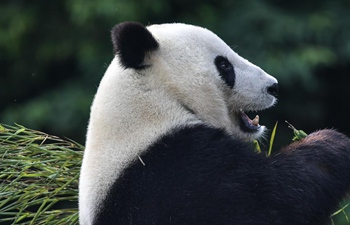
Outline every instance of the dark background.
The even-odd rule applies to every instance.
[[[261,123],[272,129],[276,121],[279,121],[274,150],[288,144],[292,137],[292,132],[283,121],[287,120],[297,128],[302,129],[308,133],[321,128],[335,128],[350,136],[349,100],[350,92],[350,0],[296,0],[292,1],[272,0],[142,0],[114,0],[86,1],[80,0],[40,1],[2,0],[0,7],[0,122],[8,124],[18,123],[25,126],[60,136],[65,136],[84,144],[90,105],[100,80],[103,74],[113,57],[112,47],[110,39],[110,30],[116,24],[123,21],[136,21],[146,24],[173,22],[182,22],[203,26],[215,32],[237,52],[278,79],[280,84],[279,103],[273,108],[260,113]]]

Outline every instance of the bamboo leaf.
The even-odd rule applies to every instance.
[[[78,224],[78,208],[64,209],[56,207],[57,203],[74,202],[77,207],[78,193],[78,179],[82,157],[83,146],[75,142],[38,131],[32,130],[16,124],[15,126],[1,125],[0,130],[0,171],[2,171],[0,175],[0,223],[4,222],[12,224],[58,225],[65,224]],[[70,221],[66,223],[63,221]]]
[[[253,142],[255,149],[256,152],[260,154],[261,153],[261,149],[258,141],[256,140],[253,141]]]
[[[269,148],[268,151],[267,156],[270,156],[271,154],[274,141],[275,137],[278,124],[278,122],[277,120],[272,131],[269,144]]]

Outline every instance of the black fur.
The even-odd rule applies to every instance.
[[[235,83],[235,79],[236,77],[233,65],[229,62],[227,58],[222,56],[217,56],[214,61],[215,64],[220,75],[227,85],[232,89]]]
[[[221,130],[200,126],[189,128],[184,128],[163,137],[140,156],[145,165],[137,159],[129,166],[111,188],[96,218],[94,225],[127,225],[131,224],[180,225],[319,225],[329,223],[329,215],[335,208],[339,200],[344,196],[350,185],[350,141],[343,135],[331,130],[325,130],[314,133],[299,142],[292,144],[279,154],[267,158],[263,155],[255,153],[251,144],[232,139]]]
[[[152,35],[142,24],[134,22],[125,22],[115,26],[111,31],[112,41],[114,49],[115,54],[119,55],[121,65],[126,68],[142,69],[147,66],[143,64],[145,56],[147,52],[154,51],[158,49],[159,45],[155,38]]]

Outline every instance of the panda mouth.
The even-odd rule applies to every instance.
[[[256,132],[260,130],[261,126],[259,123],[259,117],[257,114],[253,120],[249,118],[247,114],[241,109],[240,109],[238,113],[239,115],[239,125],[241,129],[245,132],[252,133]]]

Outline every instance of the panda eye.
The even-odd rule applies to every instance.
[[[215,62],[217,69],[221,72],[225,73],[233,70],[233,66],[232,65],[226,58],[222,56],[218,56],[215,60]]]
[[[221,70],[222,70],[226,71],[231,69],[232,67],[228,62],[224,61],[220,62],[219,66]]]

